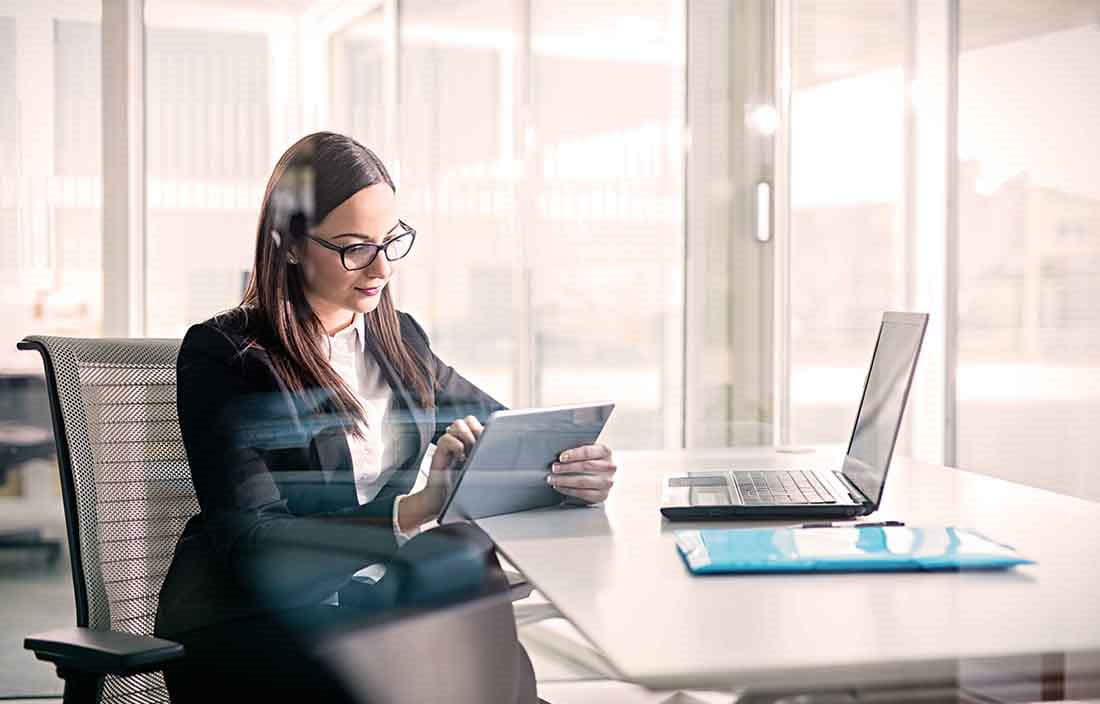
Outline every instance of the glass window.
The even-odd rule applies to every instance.
[[[414,314],[427,327],[438,355],[506,405],[526,403],[519,385],[525,295],[522,265],[522,231],[517,228],[517,168],[515,145],[518,4],[509,0],[482,2],[440,2],[436,0],[411,0],[402,3],[400,35],[400,130],[399,201],[409,223],[420,232],[413,254],[403,262],[396,280],[398,306]]]
[[[796,443],[834,443],[848,440],[883,311],[906,304],[906,255],[904,217],[904,146],[906,2],[877,0],[855,3],[836,3],[801,0],[793,5],[793,88],[791,101],[790,342],[790,441]]]
[[[533,404],[550,405],[586,400],[615,399],[617,406],[605,439],[619,449],[677,447],[682,441],[683,301],[683,152],[681,142],[685,85],[684,6],[672,0],[570,2],[535,0],[531,6],[531,79],[534,150],[531,178],[533,199],[526,244],[532,333]]]
[[[0,240],[0,274],[7,285],[7,278],[14,276],[19,260],[17,253],[21,234],[16,232],[19,210],[18,204],[19,166],[18,102],[14,100],[0,101],[0,163],[15,166],[0,170],[0,231],[4,235]],[[14,17],[0,17],[0,89],[7,95],[17,95],[16,52],[16,23]],[[3,353],[8,354],[12,346],[5,344]],[[3,343],[12,342],[12,339],[4,339]],[[8,288],[5,284],[5,294]]]
[[[66,312],[68,334],[93,336],[100,333],[102,316],[102,202],[100,26],[97,22],[59,19],[55,23],[54,116],[53,120],[55,173],[49,195],[53,203],[53,254],[59,274],[56,297]]]
[[[686,150],[685,217],[685,349],[684,443],[688,448],[770,444],[775,433],[774,326],[775,295],[774,270],[776,238],[761,242],[758,233],[758,190],[762,182],[775,182],[775,147],[779,116],[776,108],[774,58],[775,54],[774,5],[768,2],[727,2],[718,0],[692,3],[687,14],[687,117],[691,138]]]
[[[239,302],[252,260],[258,212],[268,173],[272,166],[269,37],[245,21],[232,22],[233,16],[212,16],[208,27],[190,25],[175,16],[178,6],[149,2],[150,22],[146,37],[147,220],[146,225],[146,335],[180,337],[189,326]]]
[[[990,12],[989,2],[964,1],[961,6],[961,54],[959,60],[959,117],[958,462],[962,466],[1069,493],[1100,500],[1100,482],[1094,469],[1100,444],[1095,428],[1100,410],[1100,91],[1096,89],[1095,67],[1100,64],[1100,43],[1095,2],[1083,0],[1050,4],[1019,4],[1010,13]]]
[[[6,4],[0,22],[0,147],[0,333],[0,534],[36,535],[44,541],[60,541],[58,557],[52,562],[46,549],[6,548],[0,554],[0,697],[60,696],[62,685],[50,664],[36,661],[21,645],[25,634],[74,625],[72,582],[65,552],[65,527],[40,356],[16,350],[17,341],[31,333],[94,337],[102,333],[100,3],[91,1]],[[23,455],[32,458],[15,465],[10,459]]]
[[[101,232],[99,43],[101,34],[97,22],[43,14],[32,18],[0,18],[0,86],[16,100],[5,100],[0,108],[0,151],[11,166],[0,174],[0,280],[0,316],[6,321],[0,336],[0,368],[40,369],[40,364],[30,355],[15,351],[15,342],[31,332],[93,336],[101,331]],[[43,80],[30,66],[52,66],[49,80]]]
[[[423,320],[440,355],[508,405],[548,405],[611,398],[619,403],[605,437],[618,448],[679,445],[681,435],[683,203],[681,131],[683,122],[684,62],[682,3],[662,0],[645,3],[533,3],[529,46],[523,40],[521,5],[510,0],[481,3],[443,3],[433,0],[410,0],[401,6],[399,193],[402,209],[424,237],[396,280],[400,305]]]
[[[393,151],[387,135],[387,73],[390,69],[385,31],[384,10],[380,7],[335,33],[330,41],[331,69],[331,99],[333,124],[338,131],[350,135],[377,153],[385,164]],[[387,163],[387,167],[393,170],[393,164]]]

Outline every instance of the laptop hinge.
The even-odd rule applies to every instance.
[[[854,485],[841,471],[834,470],[834,474],[845,487],[852,501],[858,504],[864,505],[868,505],[872,504],[871,500],[866,497],[859,488]]]

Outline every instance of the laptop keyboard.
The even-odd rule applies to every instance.
[[[745,505],[768,504],[819,504],[837,502],[812,472],[799,470],[783,471],[749,471],[732,471],[733,478]]]

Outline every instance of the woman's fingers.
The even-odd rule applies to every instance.
[[[442,496],[449,492],[456,475],[455,470],[461,467],[466,457],[465,448],[461,440],[446,432],[437,442],[435,451],[432,457],[428,479],[428,486],[437,489]]]
[[[475,437],[479,437],[484,429],[483,426],[477,417],[469,414],[465,419],[466,423],[472,431]]]
[[[579,499],[587,503],[598,503],[607,499],[607,492],[598,490],[586,489],[558,488],[557,491],[562,494],[571,497]]]
[[[582,460],[584,461],[565,463],[553,463],[551,467],[552,473],[571,472],[606,472],[613,473],[617,471],[616,465],[610,460]]]
[[[612,487],[614,482],[610,473],[601,473],[597,474],[584,474],[566,475],[550,474],[548,480],[551,486],[560,491],[565,489],[576,490],[590,490],[608,492]]]
[[[448,426],[447,434],[459,439],[467,451],[471,450],[476,441],[476,435],[472,425],[468,422],[472,418],[476,423],[476,419],[471,416],[464,419],[457,419]],[[479,435],[480,430],[476,431]]]
[[[452,434],[446,432],[439,440],[437,444],[437,453],[442,451],[448,459],[447,464],[460,463],[465,460],[466,452],[464,443],[459,438]]]
[[[562,452],[558,459],[560,463],[567,463],[585,460],[606,459],[610,459],[612,455],[610,448],[602,444],[599,443],[595,444],[582,446]]]
[[[612,452],[606,445],[594,444],[565,450],[551,466],[551,473],[548,477],[548,483],[561,494],[589,503],[598,503],[606,500],[613,485],[617,467],[612,458]]]

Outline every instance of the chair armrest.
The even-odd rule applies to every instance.
[[[160,669],[167,663],[180,659],[184,654],[184,645],[175,642],[150,636],[142,636],[115,631],[95,630],[84,627],[75,627],[55,630],[27,636],[24,641],[24,648],[33,651],[38,659],[52,662],[60,668],[99,674],[128,675]]]

